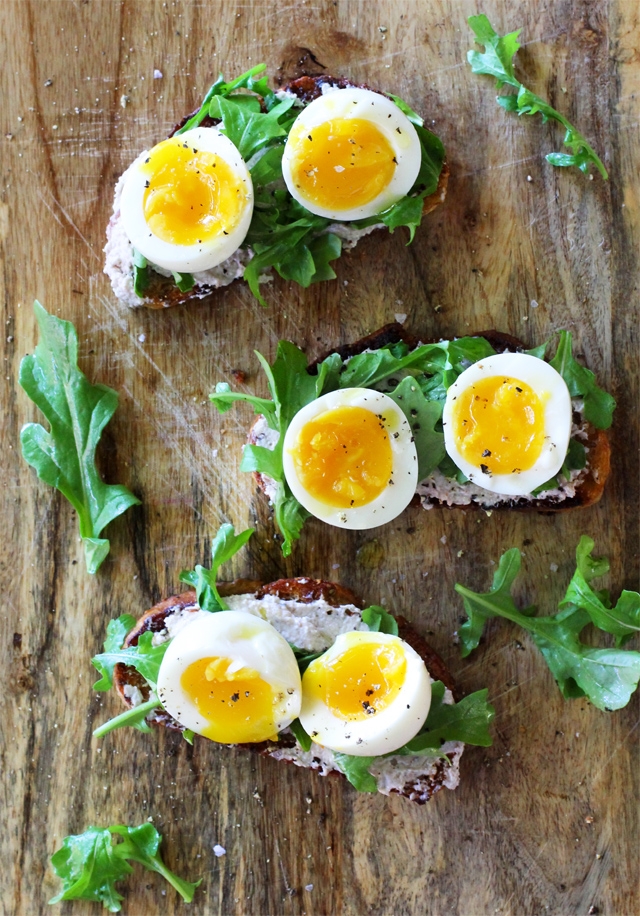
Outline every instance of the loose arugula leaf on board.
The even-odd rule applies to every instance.
[[[541,617],[531,616],[533,608],[519,612],[511,596],[511,587],[520,567],[519,551],[514,547],[504,554],[494,577],[493,588],[487,593],[477,593],[458,584],[454,587],[462,597],[469,620],[459,629],[463,657],[477,647],[486,619],[500,615],[528,630],[544,657],[563,695],[567,698],[586,696],[597,708],[611,710],[622,708],[627,704],[640,679],[640,652],[615,648],[595,648],[581,643],[580,636],[584,628],[591,622],[600,630],[615,634],[619,646],[638,630],[640,618],[640,593],[623,592],[615,607],[611,606],[607,593],[594,591],[589,584],[591,579],[606,572],[605,561],[592,559],[593,540],[583,537],[577,548],[577,569],[557,614]]]
[[[572,153],[551,153],[545,157],[552,165],[562,167],[575,166],[587,174],[590,164],[594,164],[604,179],[608,178],[607,170],[593,148],[584,137],[567,119],[544,100],[525,87],[515,76],[513,62],[516,53],[520,47],[518,39],[521,29],[501,37],[495,31],[485,14],[469,17],[468,22],[479,44],[484,45],[485,51],[470,50],[467,54],[467,59],[474,73],[496,77],[497,89],[507,85],[517,89],[517,95],[498,96],[497,101],[505,110],[527,115],[541,114],[543,122],[553,118],[565,127],[564,143]]]
[[[616,644],[619,648],[640,631],[640,593],[623,590],[615,606],[612,605],[607,592],[596,592],[591,586],[591,580],[609,572],[609,562],[604,558],[596,559],[592,557],[595,542],[587,536],[582,536],[576,550],[577,568],[567,589],[565,596],[560,604],[560,609],[577,608],[585,610],[594,625],[600,629],[616,637]]]
[[[78,344],[76,331],[72,324],[47,313],[43,306],[36,300],[34,310],[40,332],[40,338],[34,354],[22,359],[19,376],[20,385],[44,414],[51,426],[48,432],[41,424],[29,423],[21,429],[22,456],[37,472],[40,479],[59,490],[71,503],[78,513],[80,532],[84,545],[88,573],[95,573],[109,552],[109,540],[98,537],[107,524],[140,500],[124,486],[103,483],[96,467],[95,454],[102,432],[118,406],[118,395],[114,390],[100,384],[92,385],[77,366]]]
[[[535,607],[530,607],[521,614],[514,603],[510,590],[521,568],[521,556],[518,548],[510,548],[501,558],[493,579],[492,588],[486,593],[475,593],[456,583],[455,588],[462,596],[468,620],[457,630],[460,640],[462,657],[466,657],[478,646],[486,620],[496,616],[503,616],[520,623],[520,616],[529,616],[535,612]]]
[[[158,850],[162,837],[151,823],[132,828],[124,825],[116,825],[106,828],[90,827],[82,834],[65,837],[61,847],[51,857],[52,868],[63,884],[61,891],[48,902],[53,904],[66,900],[80,899],[103,903],[103,907],[114,913],[119,912],[124,898],[115,888],[115,884],[134,872],[128,860],[138,862],[148,870],[156,872],[171,884],[186,902],[191,902],[195,891],[201,881],[190,883],[180,878],[165,865]],[[116,837],[122,838],[121,842],[113,842]]]
[[[228,609],[217,588],[217,574],[220,567],[237,553],[247,542],[254,532],[253,528],[247,529],[236,536],[233,525],[223,523],[213,540],[211,549],[212,563],[210,570],[198,564],[194,570],[184,570],[179,574],[180,581],[190,585],[195,589],[198,606],[203,610],[213,612]]]

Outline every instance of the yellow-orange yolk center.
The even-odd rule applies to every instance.
[[[363,642],[349,648],[332,660],[322,657],[310,664],[302,678],[303,695],[320,700],[337,717],[345,721],[359,721],[364,720],[387,708],[397,697],[404,683],[406,671],[406,659],[401,646],[371,642]]]
[[[230,744],[262,741],[274,737],[277,732],[274,719],[274,710],[278,699],[271,686],[253,669],[244,666],[231,672],[232,661],[226,658],[206,657],[190,664],[182,674],[180,681],[182,688],[196,706],[202,716],[210,723],[202,734],[213,741]]]
[[[147,178],[143,199],[143,212],[147,224],[154,235],[171,244],[189,246],[229,233],[237,227],[247,202],[247,187],[225,160],[213,153],[197,150],[180,140],[170,139],[157,145],[150,153],[142,169]]]
[[[292,178],[301,195],[312,203],[328,210],[340,211],[366,205],[377,197],[391,182],[397,165],[394,150],[382,131],[371,121],[358,118],[336,118],[313,128],[300,128],[290,140],[295,151],[291,166]]]
[[[462,456],[473,465],[492,474],[507,474],[530,469],[540,456],[545,439],[544,406],[544,395],[540,396],[527,384],[511,377],[494,376],[483,379],[468,387],[456,400],[453,411],[454,434],[457,446]]]
[[[292,455],[299,480],[309,494],[322,503],[342,509],[366,505],[378,497],[391,480],[393,460],[389,436],[383,418],[362,407],[344,406],[323,413],[304,425],[298,435]]]

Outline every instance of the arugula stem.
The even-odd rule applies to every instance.
[[[152,696],[149,700],[142,704],[140,704],[109,720],[94,731],[92,736],[99,738],[118,728],[129,725],[131,720],[136,721],[140,719],[140,715],[143,711],[147,713],[162,706],[156,696]]]

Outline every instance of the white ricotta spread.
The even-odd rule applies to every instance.
[[[292,600],[283,600],[274,595],[267,595],[259,599],[252,595],[234,595],[224,599],[230,610],[241,610],[262,618],[270,622],[290,644],[304,650],[312,652],[320,652],[330,647],[340,633],[369,630],[367,625],[362,622],[359,609],[353,605],[334,607],[322,599],[309,603],[304,603]]]

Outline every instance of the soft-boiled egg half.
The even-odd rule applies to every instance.
[[[332,750],[356,756],[378,756],[398,749],[417,734],[427,718],[431,700],[431,681],[423,660],[408,644],[396,636],[377,632],[351,632],[340,634],[329,650],[309,665],[302,677],[302,705],[299,721],[315,742]]]
[[[244,241],[253,214],[253,188],[250,174],[235,145],[215,127],[198,127],[163,141],[139,156],[129,169],[124,183],[120,205],[122,222],[129,241],[146,258],[158,267],[177,272],[196,272],[210,269],[230,257]]]
[[[539,358],[522,353],[503,353],[482,360],[468,367],[448,389],[443,414],[443,425],[446,450],[459,469],[474,483],[490,491],[506,495],[527,495],[558,473],[565,459],[571,432],[572,408],[570,395],[566,383],[554,368]]]
[[[286,432],[283,447],[283,467],[287,482],[295,498],[314,516],[332,525],[350,529],[368,529],[389,522],[404,510],[415,494],[418,472],[417,453],[408,419],[392,399],[383,393],[363,388],[349,388],[328,393],[308,404],[295,415]]]
[[[161,664],[158,679],[158,696],[163,706],[181,725],[216,742],[227,744],[258,742],[273,738],[299,715],[301,703],[301,678],[294,654],[288,643],[268,622],[243,611],[222,611],[198,616],[171,640]]]
[[[408,194],[415,182],[421,166],[421,146],[415,127],[392,100],[368,89],[346,88],[328,92],[305,107],[292,126],[285,147],[282,163],[284,179],[291,194],[302,206],[315,214],[340,221],[360,219],[376,215]]]

